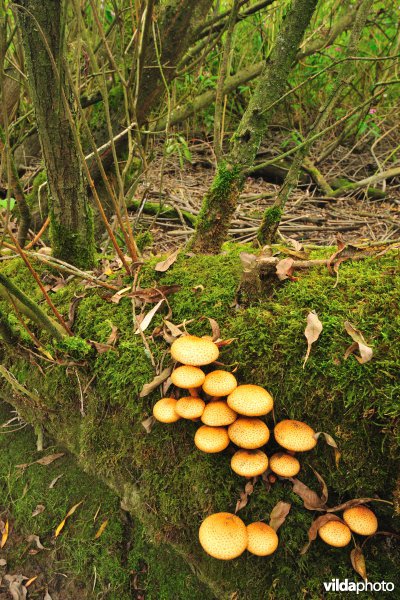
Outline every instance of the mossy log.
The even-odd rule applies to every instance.
[[[47,434],[72,451],[85,471],[94,473],[120,495],[124,506],[140,521],[150,542],[171,549],[187,562],[200,581],[198,590],[190,598],[247,599],[323,598],[323,582],[335,578],[357,580],[350,563],[350,548],[330,549],[317,539],[306,555],[300,556],[314,514],[303,508],[302,501],[293,493],[289,482],[277,482],[269,491],[258,481],[246,507],[239,513],[246,523],[267,518],[279,500],[291,502],[293,508],[279,532],[280,546],[271,558],[259,558],[246,554],[231,562],[220,562],[205,555],[198,542],[198,527],[208,513],[220,511],[232,512],[246,481],[231,472],[229,452],[209,456],[195,449],[193,439],[197,424],[183,420],[169,426],[157,422],[149,434],[141,424],[150,415],[159,392],[140,398],[140,391],[154,376],[154,370],[141,336],[134,334],[131,299],[122,299],[118,305],[104,300],[104,290],[89,289],[76,308],[73,337],[61,346],[52,342],[52,354],[64,360],[52,365],[35,356],[36,363],[46,368],[46,377],[29,358],[14,353],[7,344],[1,345],[2,363],[21,385],[39,395],[44,408],[33,407],[25,396],[1,380],[1,394],[31,423],[41,422]],[[311,466],[327,480],[330,507],[356,497],[377,497],[392,501],[398,496],[399,419],[400,301],[400,275],[398,257],[393,251],[379,258],[341,264],[338,286],[324,265],[303,271],[297,281],[285,281],[267,297],[260,293],[256,303],[233,310],[241,274],[239,253],[249,247],[226,245],[221,256],[181,256],[165,274],[153,271],[158,257],[147,263],[141,271],[141,287],[180,284],[180,290],[169,297],[174,323],[195,319],[188,327],[194,334],[208,334],[206,316],[218,320],[223,337],[235,340],[221,350],[221,360],[227,365],[236,365],[238,381],[265,386],[275,397],[275,419],[289,417],[305,420],[317,430],[328,432],[335,438],[343,454],[337,469],[331,449],[320,441],[316,449],[303,456],[300,479],[318,492],[318,485]],[[391,538],[379,536],[367,542],[365,553],[370,581],[391,581],[400,586],[398,569],[399,549]],[[351,340],[342,326],[347,319],[360,329],[375,353],[371,361],[361,366],[353,356],[343,359]],[[304,369],[306,315],[315,309],[325,327]],[[107,352],[87,354],[75,341],[79,338],[107,342],[113,325],[117,327],[119,336],[116,346]],[[399,517],[393,517],[393,506],[376,502],[380,530],[399,530]],[[17,259],[0,267],[19,286],[29,288],[25,269]],[[53,294],[54,303],[66,315],[78,284],[71,283]],[[164,361],[168,345],[160,336],[148,340],[155,362]],[[179,564],[164,575],[178,582]],[[177,582],[174,597],[183,600],[186,592]],[[332,248],[314,255],[310,258],[323,259],[332,254]],[[86,365],[76,367],[71,375],[70,357]],[[157,313],[151,327],[162,325],[162,315]],[[50,340],[38,331],[42,343],[50,347]],[[275,449],[273,442],[268,445],[269,453]]]

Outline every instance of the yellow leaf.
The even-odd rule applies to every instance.
[[[111,268],[107,268],[104,270],[104,274],[108,276],[114,275],[113,274],[113,270]]]
[[[84,501],[80,501],[80,502],[74,505],[68,512],[64,518],[57,527],[55,531],[55,537],[59,537],[58,536],[64,527],[67,519],[71,516],[82,503]]]
[[[100,526],[97,532],[94,537],[94,539],[98,539],[102,534],[106,528],[108,524],[108,519],[106,519]]]
[[[28,588],[38,577],[39,576],[35,576],[31,578],[24,584],[25,588]]]
[[[1,550],[4,547],[7,541],[9,532],[9,523],[8,519],[5,523],[4,528],[1,539],[0,546]]]

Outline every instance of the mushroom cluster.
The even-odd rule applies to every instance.
[[[333,520],[326,523],[319,528],[318,533],[321,539],[326,543],[334,547],[343,547],[349,544],[352,533],[364,536],[369,536],[375,534],[378,528],[378,522],[375,513],[370,509],[362,504],[345,509],[343,513],[343,521],[339,520]]]

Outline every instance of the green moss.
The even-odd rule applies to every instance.
[[[319,489],[310,465],[324,476],[330,491],[330,506],[354,497],[375,496],[390,500],[396,487],[398,456],[399,380],[400,347],[398,338],[400,273],[396,253],[341,265],[338,286],[324,267],[300,273],[299,281],[276,283],[271,294],[248,308],[237,308],[235,298],[240,276],[239,252],[249,248],[228,244],[219,256],[188,256],[182,253],[174,265],[164,275],[154,272],[155,257],[141,270],[141,287],[180,284],[180,290],[169,297],[174,324],[196,319],[187,325],[188,331],[203,335],[211,332],[206,317],[218,319],[223,337],[236,339],[221,350],[221,362],[237,366],[238,380],[263,385],[275,395],[275,418],[303,418],[318,430],[334,435],[343,453],[339,469],[335,467],[332,450],[321,441],[316,449],[303,457],[301,479],[315,489]],[[199,453],[192,445],[196,424],[181,421],[170,426],[157,423],[148,435],[140,423],[149,416],[159,393],[140,399],[140,389],[155,376],[149,354],[140,336],[134,333],[131,299],[124,299],[117,305],[104,300],[104,291],[89,290],[77,307],[74,335],[106,343],[113,325],[118,327],[119,338],[114,350],[89,356],[87,365],[76,369],[84,395],[85,418],[80,417],[80,399],[76,376],[62,366],[53,366],[46,378],[23,359],[9,366],[15,375],[33,389],[40,390],[45,403],[58,411],[47,418],[46,427],[76,453],[84,467],[107,480],[122,495],[130,495],[132,508],[154,543],[166,542],[184,557],[216,598],[228,598],[234,592],[249,600],[268,595],[272,598],[321,598],[323,583],[334,577],[355,579],[347,550],[328,549],[317,540],[305,556],[299,557],[313,515],[302,506],[287,484],[277,483],[268,494],[260,481],[242,514],[246,522],[266,517],[279,499],[293,502],[292,510],[280,533],[281,544],[277,554],[267,560],[246,556],[225,564],[206,557],[197,544],[197,529],[205,515],[217,510],[232,511],[245,482],[230,471],[228,454],[210,456]],[[398,582],[395,545],[384,538],[377,538],[367,543],[366,556],[370,579]],[[361,366],[352,355],[344,361],[344,353],[352,341],[343,328],[344,320],[351,320],[375,349],[372,361]],[[302,367],[306,346],[304,331],[308,311],[316,310],[324,327],[306,365]],[[167,344],[160,338],[147,338],[155,363],[166,365]],[[397,528],[390,505],[375,504],[382,530]],[[67,291],[53,297],[67,309]],[[152,322],[150,332],[167,313],[161,311]]]
[[[271,232],[275,232],[277,225],[279,224],[282,217],[282,209],[277,206],[272,206],[265,210],[259,230],[257,234],[257,239],[262,245],[270,241]]]

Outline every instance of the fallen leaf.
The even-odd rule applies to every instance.
[[[83,295],[76,296],[72,299],[69,308],[69,312],[68,314],[69,318],[67,322],[68,327],[71,329],[74,323],[76,314],[76,310],[80,301],[87,295],[85,294],[81,294]]]
[[[147,433],[151,433],[153,427],[156,421],[155,417],[152,415],[146,419],[141,423]]]
[[[153,318],[163,303],[165,299],[161,299],[145,316],[139,325],[135,332],[136,335],[140,334],[140,333],[145,331],[150,324]]]
[[[45,508],[46,507],[42,504],[38,504],[32,513],[32,517],[38,516],[40,514],[44,512]]]
[[[293,238],[286,238],[286,242],[289,242],[293,247],[296,251],[298,251],[302,250],[303,246],[303,244],[297,240]]]
[[[350,555],[351,563],[355,571],[365,580],[367,579],[366,564],[364,555],[361,548],[357,546],[351,551]]]
[[[107,352],[110,350],[115,350],[114,346],[113,346],[109,344],[99,342],[92,340],[87,340],[90,345],[100,354]]]
[[[7,565],[7,561],[3,558],[1,558],[0,561],[0,567],[6,566]]]
[[[177,249],[166,259],[157,263],[155,267],[155,271],[160,272],[164,272],[168,270],[175,262],[176,261],[180,251],[180,249]]]
[[[111,332],[108,339],[107,340],[107,344],[112,345],[114,345],[118,338],[118,330],[117,326],[111,324]]]
[[[53,479],[49,485],[49,489],[53,489],[58,481],[59,481],[59,479],[63,477],[63,474],[60,474]]]
[[[34,461],[38,464],[46,466],[52,463],[56,460],[62,457],[66,453],[58,453],[49,455],[46,456],[41,458],[36,461]]]
[[[344,522],[340,518],[335,515],[331,514],[324,514],[313,521],[310,528],[308,532],[308,543],[304,546],[300,552],[300,554],[305,554],[308,550],[311,544],[316,538],[319,530],[322,526],[328,522],[333,521],[338,521],[342,523]]]
[[[370,361],[373,355],[373,351],[371,347],[367,345],[362,333],[352,325],[349,321],[345,321],[344,326],[347,332],[353,340],[355,342],[347,350],[344,356],[345,359],[347,359],[349,355],[354,353],[358,348],[360,355],[360,357],[355,354],[354,355],[357,360],[360,364],[364,364],[369,361]]]
[[[283,501],[279,501],[272,510],[270,514],[270,520],[269,525],[277,532],[281,525],[285,522],[286,518],[289,513],[291,508],[291,504]]]
[[[323,435],[327,444],[331,447],[334,448],[335,462],[337,468],[341,457],[341,453],[337,445],[337,444],[331,435],[327,433],[323,432],[317,432],[314,436],[314,437],[317,441],[321,435]]]
[[[212,318],[208,318],[209,321],[212,329],[212,341],[216,342],[216,341],[220,339],[221,335],[220,330],[220,328],[216,320]]]
[[[170,375],[172,371],[172,365],[162,370],[161,374],[156,375],[150,383],[144,385],[139,395],[140,399],[148,395],[166,380]]]
[[[44,597],[43,600],[52,600],[52,598],[47,589]]]
[[[384,500],[377,498],[359,498],[357,499],[353,499],[334,507],[330,508],[325,508],[326,512],[330,513],[343,511],[349,508],[371,502],[379,502],[386,503],[391,505],[394,504],[390,501]]]
[[[38,535],[30,535],[27,537],[27,541],[30,543],[35,543],[37,548],[40,550],[45,550],[45,548],[42,544]]]
[[[310,354],[312,344],[317,341],[323,329],[322,324],[318,316],[315,311],[311,311],[307,317],[307,324],[305,329],[304,334],[307,340],[308,345],[307,350],[303,364],[303,368],[304,368]]]
[[[108,524],[108,519],[104,520],[106,521],[103,521],[99,528],[94,537],[94,539],[96,539],[100,538],[100,537],[106,528]]]
[[[256,480],[254,477],[252,481],[248,481],[245,486],[244,491],[240,492],[240,497],[236,504],[235,510],[235,514],[236,513],[247,505],[249,498],[249,496],[253,493],[254,489],[254,485]]]
[[[7,519],[4,524],[4,529],[3,527],[0,545],[1,550],[5,545],[8,539],[9,531],[9,523],[8,519]]]
[[[64,518],[57,527],[55,531],[55,537],[57,538],[64,527],[68,518],[73,515],[77,508],[81,505],[83,501],[81,501],[76,504],[69,510]]]
[[[321,500],[324,504],[325,505],[327,503],[328,499],[328,489],[326,484],[322,476],[312,467],[311,467],[321,486],[321,497],[320,495]]]
[[[4,576],[4,580],[10,585],[8,590],[13,600],[25,600],[27,596],[27,590],[23,583],[27,578],[20,574],[16,575],[10,575],[8,574]]]
[[[171,322],[165,318],[164,323],[174,338],[180,337],[184,333],[179,327],[175,325]]]
[[[28,580],[24,585],[25,585],[25,588],[28,588],[38,577],[39,576],[35,576],[29,579]]]
[[[290,258],[286,258],[279,261],[276,266],[276,273],[280,282],[289,278],[292,279],[293,275],[292,276],[293,271],[294,259]]]
[[[302,482],[296,478],[290,478],[290,480],[293,484],[293,492],[297,494],[303,501],[304,507],[309,510],[322,509],[325,505],[326,501],[322,498],[319,497],[317,493],[312,490],[306,485]]]
[[[126,295],[125,297],[134,298],[138,298],[147,302],[151,302],[155,303],[161,301],[159,300],[164,299],[167,295],[175,293],[181,289],[180,285],[172,284],[174,285],[161,285],[156,288],[154,287],[152,288],[138,289]]]

